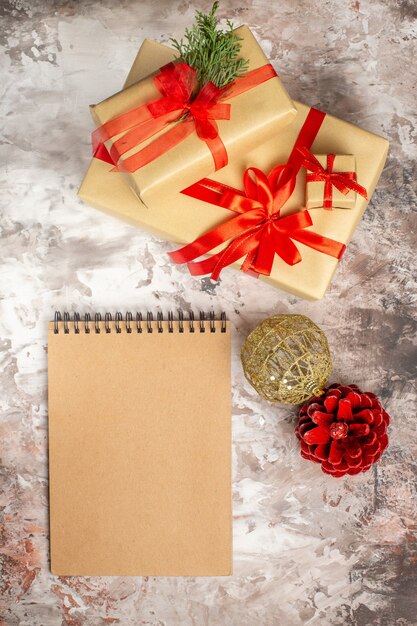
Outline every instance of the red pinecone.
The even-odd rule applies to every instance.
[[[300,410],[296,434],[301,444],[301,455],[305,458],[321,464],[323,472],[338,477],[348,474],[352,475],[367,470],[378,460],[388,444],[387,428],[390,420],[389,415],[385,412],[375,394],[368,392],[364,393],[355,385],[346,386],[335,384],[328,387],[322,396],[312,398]]]

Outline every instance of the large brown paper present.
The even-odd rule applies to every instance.
[[[180,193],[161,192],[157,200],[148,208],[136,198],[120,174],[111,171],[111,165],[94,157],[79,190],[79,197],[90,205],[173,242],[188,243],[227,220],[233,215],[229,210],[197,200]],[[317,154],[355,154],[358,182],[365,187],[371,197],[383,168],[388,150],[388,142],[382,138],[327,114],[311,150]],[[317,251],[301,243],[296,243],[303,260],[295,266],[288,265],[276,255],[270,276],[259,275],[259,279],[301,297],[316,300],[323,297],[338,265],[337,259]],[[295,103],[298,113],[294,122],[265,143],[248,153],[240,153],[230,165],[211,178],[242,190],[243,172],[250,166],[255,166],[267,172],[280,163],[286,163],[295,141],[310,109],[305,104]],[[313,226],[309,230],[347,245],[367,205],[367,201],[357,193],[354,207],[350,209],[335,209],[330,211],[322,208],[312,209]],[[173,51],[163,45],[146,40],[141,47],[128,80],[134,80],[172,59]],[[297,178],[297,186],[284,208],[283,213],[293,213],[305,206],[305,172],[301,171]]]
[[[194,124],[185,121],[177,123],[170,123],[162,130],[140,143],[134,142],[135,147],[124,153],[119,162],[120,168],[125,171],[130,166],[132,154],[136,156],[143,148],[164,137],[165,142],[170,132],[188,128],[192,132],[182,141],[161,155],[159,147],[151,161],[133,172],[125,172],[128,183],[143,202],[148,205],[158,200],[161,191],[168,189],[172,192],[178,192],[203,177],[214,173],[215,167],[212,152],[216,151],[197,135]],[[285,90],[280,80],[269,65],[268,77],[272,72],[272,77],[242,93],[230,98],[226,94],[221,101],[230,104],[230,119],[216,119],[219,136],[227,154],[228,162],[232,164],[238,155],[245,153],[263,142],[282,128],[292,122],[296,114],[296,109]],[[154,74],[150,75],[150,66],[145,71],[146,77],[132,84],[126,89],[96,105],[91,107],[92,116],[98,127],[121,115],[157,99],[162,97],[154,83]],[[242,39],[241,56],[250,60],[248,73],[261,68],[268,69],[268,61],[253,35],[245,25],[237,29],[238,34]],[[110,148],[121,137],[126,138],[126,133],[122,132],[106,141],[106,146]],[[167,63],[162,62],[158,67],[153,61],[152,68],[153,73]],[[225,159],[221,157],[216,169],[220,168]],[[173,60],[173,50],[169,55],[168,62]]]

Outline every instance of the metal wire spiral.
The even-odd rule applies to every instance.
[[[162,312],[157,312],[155,320],[153,312],[147,312],[144,320],[142,312],[136,312],[134,317],[131,311],[126,312],[124,316],[119,311],[114,315],[114,324],[112,313],[106,312],[104,316],[104,326],[101,313],[95,313],[93,319],[89,313],[85,313],[82,318],[78,312],[74,312],[72,318],[68,312],[62,313],[56,310],[54,318],[54,333],[59,334],[62,329],[64,334],[74,333],[79,334],[82,330],[87,334],[93,333],[99,334],[103,331],[107,334],[114,332],[118,334],[124,332],[130,334],[134,332],[139,333],[145,332],[150,333],[154,332],[161,333],[165,332],[164,323],[164,316]],[[193,311],[188,312],[188,319],[185,319],[183,310],[179,310],[177,331],[182,334],[187,330],[191,333],[199,332],[204,333],[208,329],[212,334],[218,330],[215,322],[219,320],[212,310],[209,314],[208,320],[204,311],[200,311],[198,325],[195,321],[195,316]],[[167,317],[167,327],[168,333],[173,333],[175,329],[173,312],[169,311]],[[225,333],[227,329],[226,320],[226,315],[223,311],[220,315],[220,332]]]

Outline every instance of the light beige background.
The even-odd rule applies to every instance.
[[[417,455],[414,392],[414,282],[411,265],[415,249],[413,230],[417,150],[415,144],[416,8],[411,0],[340,0],[222,1],[221,15],[250,25],[292,96],[387,137],[391,143],[390,156],[376,192],[323,301],[310,304],[234,271],[226,272],[219,286],[191,278],[183,268],[172,267],[165,254],[172,247],[79,203],[75,194],[90,158],[88,105],[119,89],[144,36],[167,43],[170,35],[179,36],[194,14],[192,2],[138,1],[0,0],[0,42],[2,142],[0,146],[1,176],[0,354],[1,358],[0,483],[1,563],[0,621],[7,626],[139,626],[336,626],[411,626],[416,616],[415,460]],[[233,328],[233,424],[234,576],[229,578],[57,578],[48,571],[46,360],[47,323],[56,308],[86,311],[186,308],[191,302],[196,309],[228,310]],[[390,447],[381,462],[368,474],[336,480],[321,474],[316,466],[301,459],[293,433],[294,410],[267,405],[245,384],[239,362],[239,348],[248,332],[266,316],[281,312],[307,313],[326,331],[334,357],[334,380],[352,381],[379,394],[393,418]]]

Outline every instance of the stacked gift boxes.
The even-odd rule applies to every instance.
[[[149,40],[143,42],[123,91],[91,108],[98,130],[94,132],[95,154],[81,186],[78,196],[89,204],[181,246],[170,255],[173,263],[182,263],[195,276],[210,275],[217,281],[221,271],[229,271],[229,266],[251,273],[259,279],[301,297],[315,300],[323,297],[347,245],[371,198],[387,157],[388,142],[383,138],[300,103],[291,101],[248,28],[243,26],[238,31],[243,40],[241,54],[250,60],[248,75],[216,102],[206,120],[199,118],[199,109],[195,114],[181,117],[183,102],[172,103],[169,93],[181,78],[173,49]]]

